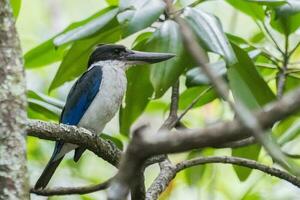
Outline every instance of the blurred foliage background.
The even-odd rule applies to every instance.
[[[174,52],[179,56],[175,59],[164,63],[132,69],[128,71],[128,87],[124,104],[119,114],[105,128],[103,137],[110,139],[120,147],[127,144],[130,136],[130,129],[142,123],[149,123],[155,132],[166,117],[170,100],[170,87],[179,76],[180,82],[180,97],[179,108],[181,113],[201,93],[201,98],[191,111],[181,121],[189,128],[206,126],[222,120],[228,120],[234,117],[227,104],[217,97],[208,80],[196,66],[184,48],[176,23],[165,19],[163,2],[159,0],[142,1],[118,0],[25,0],[11,0],[16,18],[16,23],[24,54],[28,92],[28,116],[33,119],[57,122],[68,92],[74,81],[86,68],[87,57],[95,44],[102,43],[119,43],[131,48],[149,51]],[[287,7],[286,0],[265,1],[261,0],[209,0],[205,1],[177,0],[174,4],[178,10],[192,4],[194,8],[185,10],[183,15],[196,34],[200,43],[207,52],[207,58],[212,68],[219,74],[224,76],[229,82],[233,98],[238,97],[251,109],[257,108],[275,99],[277,91],[276,80],[284,62],[284,54],[293,51],[288,60],[288,66],[285,92],[299,85],[300,81],[299,54],[299,45],[300,5],[296,0],[289,0],[291,7]],[[295,200],[300,198],[300,191],[290,184],[259,172],[221,164],[212,164],[190,168],[181,172],[162,195],[160,199],[183,199],[258,200],[262,199],[273,200]],[[87,150],[84,155],[76,165],[72,159],[72,155],[67,155],[48,186],[80,186],[99,183],[115,175],[116,169]],[[204,149],[170,156],[176,162],[197,156],[222,155],[234,155],[254,159],[266,164],[273,164],[270,158],[258,145],[236,149]],[[34,184],[50,157],[54,147],[54,142],[27,137],[30,178],[31,185]],[[295,115],[275,125],[272,130],[274,137],[285,151],[291,154],[299,154],[299,117]],[[106,199],[106,192],[102,191],[81,196],[43,197],[32,195],[32,199]],[[150,185],[159,171],[158,166],[154,165],[146,169],[146,186]],[[277,49],[285,51],[288,37],[288,52],[281,52]]]

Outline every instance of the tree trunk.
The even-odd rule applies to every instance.
[[[17,199],[24,200],[29,199],[29,188],[27,175],[26,148],[25,138],[26,134],[25,130],[26,114],[25,81],[22,63],[20,43],[18,39],[13,16],[9,0],[0,0],[0,199],[10,200],[11,199]]]

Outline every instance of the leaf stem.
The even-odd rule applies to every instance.
[[[265,22],[262,23],[264,30],[265,30],[267,34],[270,38],[274,44],[277,50],[278,50],[284,57],[285,53],[280,47],[276,41],[274,37],[270,31],[265,23]]]
[[[179,116],[177,119],[176,124],[185,116],[188,111],[194,107],[203,96],[205,94],[212,89],[212,86],[209,87],[200,93],[192,102]]]
[[[283,55],[283,65],[279,72],[278,71],[277,88],[277,97],[280,98],[281,98],[284,92],[285,82],[286,82],[286,78],[288,67],[288,66],[290,55],[288,51],[289,47],[289,37],[287,34],[285,37],[285,51]]]

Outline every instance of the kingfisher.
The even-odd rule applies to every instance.
[[[75,83],[68,94],[59,122],[63,124],[72,125],[85,128],[96,133],[101,133],[105,126],[114,116],[117,112],[121,104],[127,87],[126,70],[133,66],[144,64],[150,64],[168,60],[176,55],[169,53],[144,52],[131,50],[122,45],[112,44],[101,44],[96,46],[96,47],[89,57],[87,69]],[[49,161],[34,187],[36,189],[42,189],[46,187],[58,166],[63,159],[66,153],[75,150],[74,157],[74,161],[77,162],[86,148],[72,144],[57,140],[54,151]]]

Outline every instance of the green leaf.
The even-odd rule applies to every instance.
[[[114,18],[117,14],[119,10],[118,8],[115,8],[99,16],[85,24],[76,28],[66,32],[56,37],[53,41],[56,46],[59,46],[67,43],[70,42],[88,37],[93,35],[97,33]]]
[[[285,86],[284,88],[284,92],[287,92],[297,88],[298,86],[299,88],[300,82],[300,74],[299,72],[297,73],[290,73],[286,78]]]
[[[110,140],[112,142],[121,150],[123,150],[123,145],[122,141],[115,137],[108,135],[104,133],[102,133],[101,132],[100,137],[106,140]]]
[[[271,6],[274,7],[282,5],[287,3],[287,0],[248,0],[246,1],[257,3],[263,5]]]
[[[119,4],[119,0],[105,0],[109,5],[113,6],[117,6]]]
[[[253,160],[257,160],[261,149],[261,146],[257,144],[253,144],[245,147],[237,148],[232,150],[232,154],[233,156],[245,158]],[[235,165],[233,166],[240,181],[245,181],[249,176],[252,170],[248,168],[242,167],[240,167]]]
[[[121,109],[120,129],[120,133],[128,136],[132,123],[142,114],[146,107],[153,93],[153,88],[149,78],[150,74],[150,70],[149,65],[144,66],[139,66],[132,68],[128,70],[127,75],[128,82],[125,101],[125,107]]]
[[[20,0],[10,0],[11,5],[13,12],[14,17],[17,19],[17,17],[18,17],[21,6],[22,1]]]
[[[211,83],[209,79],[200,67],[197,67],[193,68],[186,73],[186,86],[189,87],[203,85],[208,85]],[[226,74],[227,68],[226,70],[226,65],[224,61],[219,61],[219,62],[208,64],[212,71],[219,76],[223,76]]]
[[[88,58],[94,46],[100,43],[112,43],[117,41],[121,39],[121,30],[119,26],[115,22],[110,24],[104,28],[107,31],[97,34],[96,36],[81,40],[77,41],[73,44],[71,48],[65,56],[49,88],[49,92],[65,83],[65,82],[70,81],[74,79],[84,72],[87,67]]]
[[[151,38],[153,34],[153,32],[144,32],[142,33],[136,37],[136,38],[132,45],[134,49],[135,48],[139,48],[139,46],[143,46],[146,41],[147,43],[147,39],[148,41],[150,37]]]
[[[283,34],[288,35],[294,32],[299,28],[300,24],[300,2],[296,0],[288,0],[288,3],[279,7],[275,8],[275,9],[272,14],[272,19],[270,23],[272,27],[278,31]]]
[[[199,87],[194,87],[186,89],[185,91],[180,94],[179,107],[180,110],[186,109],[201,93],[201,96],[199,100],[194,106],[194,108],[197,107],[204,105],[212,101],[217,98],[217,94],[216,93],[213,89],[208,89],[211,87],[209,86],[197,86]]]
[[[204,48],[208,50],[223,56],[227,63],[231,63],[232,64],[236,62],[236,59],[231,47],[224,33],[220,22],[218,18],[213,15],[207,13],[198,9],[190,8],[186,8],[183,14],[184,17],[188,23],[193,29],[201,42]]]
[[[138,31],[148,27],[149,26],[159,18],[159,17],[163,12],[165,8],[165,3],[161,0],[140,0],[138,1],[132,1],[128,4],[122,9],[126,9],[121,13],[119,14],[118,19],[120,23],[124,25],[124,36],[127,36]]]
[[[211,84],[209,79],[199,66],[191,69],[186,73],[186,86],[189,87],[203,85],[209,85]],[[208,65],[214,73],[218,75],[218,76],[222,76],[226,77],[226,73],[227,71],[225,62],[221,60],[222,61],[220,61],[213,63],[209,63]],[[261,53],[260,50],[254,49],[256,50],[249,51],[248,54],[251,59],[253,59],[255,58]]]
[[[40,100],[29,98],[28,101],[28,111],[29,109],[28,116],[29,118],[47,120],[53,120],[58,121],[59,116],[60,116],[61,111],[62,110],[57,107]]]
[[[154,32],[153,37],[150,38],[146,46],[145,51],[162,52],[175,53],[177,56],[169,60],[151,65],[150,74],[150,79],[155,91],[155,97],[158,98],[162,96],[174,83],[178,78],[184,71],[186,69],[194,65],[193,59],[189,56],[184,48],[178,24],[171,20],[167,20]]]
[[[288,118],[282,120],[274,125],[272,129],[272,132],[274,136],[278,138],[282,136],[289,127],[292,126],[293,123],[297,120],[299,119],[295,116],[293,115],[289,117],[286,117]]]
[[[265,36],[263,32],[261,31],[258,32],[251,36],[252,37],[248,40],[252,43],[258,43],[262,42],[265,38]]]
[[[184,174],[187,182],[189,186],[197,185],[200,181],[203,176],[205,169],[205,165],[196,165],[198,166],[191,167],[184,170]],[[202,156],[202,152],[200,151],[193,151],[188,154],[187,159],[190,159],[188,160]]]
[[[258,73],[252,61],[249,57],[246,52],[234,44],[232,44],[235,54],[238,60],[238,63],[228,67],[227,75],[229,80],[229,84],[234,97],[235,98],[241,101],[244,105],[250,109],[256,109],[274,100],[275,100],[275,96],[266,83]],[[260,146],[256,145],[250,145],[252,146],[237,149],[233,149],[232,155],[237,156],[245,157],[250,159],[257,160],[260,150]],[[236,172],[241,181],[245,180],[250,174],[251,170],[236,166],[233,166]]]
[[[34,92],[36,91],[29,90],[28,92],[27,90],[28,106],[28,117],[34,119],[39,119],[48,121],[49,120],[53,120],[58,121],[61,111],[64,105],[65,104],[61,101],[52,97],[50,97],[39,92]]]
[[[285,130],[283,134],[279,137],[278,142],[281,146],[282,145],[294,139],[298,136],[299,136],[300,132],[300,121],[298,117],[297,119],[295,119],[291,124],[290,123],[288,127],[285,127]]]
[[[63,57],[68,49],[69,45],[65,45],[58,47],[54,46],[53,39],[59,35],[67,32],[68,31],[75,29],[89,22],[98,17],[103,15],[113,9],[115,9],[111,7],[102,10],[98,12],[84,20],[70,24],[66,29],[52,38],[42,43],[36,47],[27,52],[24,56],[25,63],[24,63],[26,68],[32,68],[44,66],[58,61],[62,60]]]
[[[145,110],[146,113],[161,113],[159,112],[164,111],[168,109],[169,105],[169,104],[161,99],[155,99],[157,100],[153,100],[149,102]]]
[[[128,136],[129,134],[130,128],[133,122],[142,114],[146,107],[153,93],[153,89],[152,85],[150,81],[150,65],[145,65],[143,66],[135,66],[131,68],[127,71],[127,88],[125,98],[125,106],[121,108],[119,115],[120,125],[120,130],[121,134]],[[134,49],[139,50],[144,50],[145,46],[145,43],[152,34],[147,32],[139,35],[134,43],[136,43]]]
[[[24,59],[25,63],[24,64],[27,69],[29,69],[44,66],[61,60],[67,48],[63,47],[55,48],[55,47],[52,41],[54,39],[52,38],[32,49],[24,55]]]
[[[283,5],[278,8],[277,9],[276,13],[278,17],[285,16],[290,16],[296,14],[298,14],[300,11],[300,2],[297,0],[287,0],[287,4]]]
[[[247,45],[247,47],[250,46],[249,42],[243,38],[240,37],[229,33],[226,33],[226,35],[228,39],[231,43],[233,43],[237,45],[243,45],[243,46]]]
[[[300,125],[299,114],[297,115],[293,115],[283,120],[282,120],[276,124],[275,125],[272,130],[273,134],[277,139],[278,144],[281,146],[288,142],[289,142],[298,137],[300,133]]]
[[[263,197],[261,197],[261,194],[257,192],[256,193],[251,190],[255,187],[256,183],[254,183],[252,188],[251,186],[248,192],[247,190],[247,192],[243,197],[241,200],[263,200]]]
[[[289,35],[296,31],[299,28],[300,24],[300,13],[295,15],[289,16],[277,17],[279,18],[273,17],[273,18],[270,23],[273,28],[279,32],[285,35]]]
[[[262,6],[256,3],[245,0],[226,0],[226,2],[230,4],[232,6],[245,14],[249,16],[255,20],[258,20],[263,21],[265,17],[265,12]]]
[[[238,63],[230,66],[227,73],[230,87],[235,98],[239,99],[241,101],[250,109],[256,109],[274,100],[275,100],[275,96],[269,87],[263,79],[256,70],[254,64],[247,53],[243,50],[234,44],[232,44],[236,57],[237,55]]]
[[[49,104],[57,107],[61,109],[63,109],[65,103],[55,98],[51,97],[39,92],[31,90],[28,90],[27,93],[27,98],[35,99],[41,101],[42,101]]]

